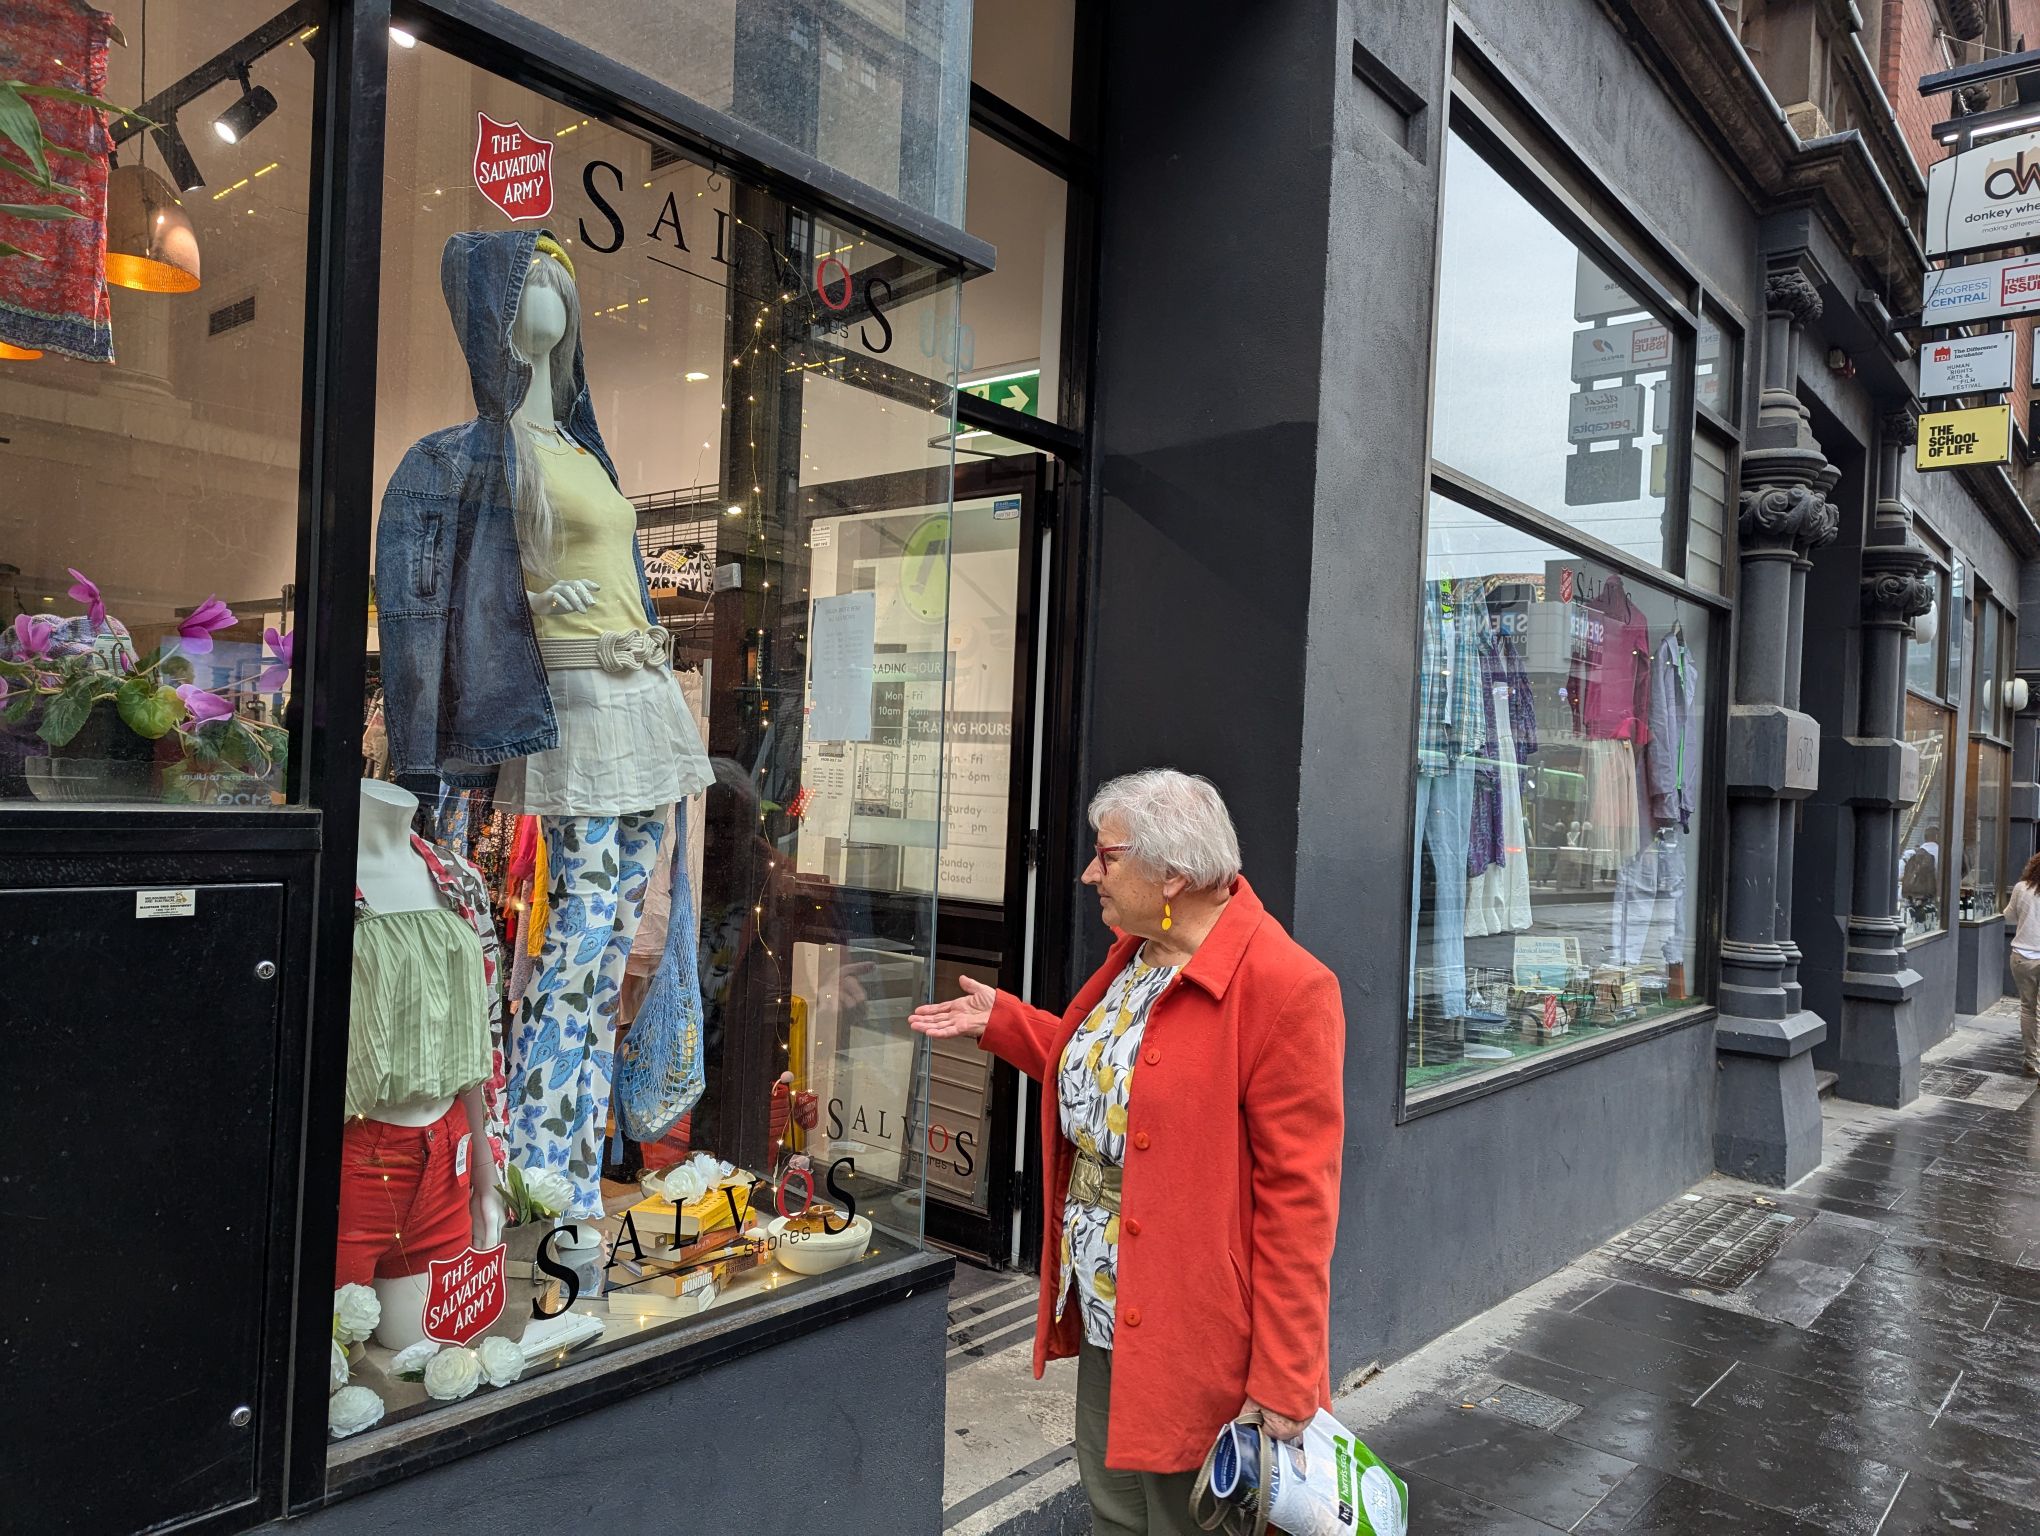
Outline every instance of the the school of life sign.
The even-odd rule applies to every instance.
[[[1934,164],[1929,171],[1926,254],[1942,257],[2040,240],[2040,134],[2023,134],[1962,152]],[[2028,314],[2040,308],[2040,263],[2025,256],[1936,270],[1927,277],[1921,318],[1923,325],[1942,326]],[[2010,455],[2010,405],[1926,413],[1919,422],[1915,467],[1926,470],[2008,462]]]

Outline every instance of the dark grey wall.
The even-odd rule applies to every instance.
[[[1914,1000],[1915,1017],[1922,1044],[1930,1044],[1943,1038],[1952,1030],[1955,1008],[1958,939],[1952,929],[1907,948],[1908,964],[1923,977]]]
[[[406,1536],[416,1533],[599,1531],[604,1536],[660,1536],[715,1529],[794,1530],[773,1514],[797,1487],[798,1529],[837,1536],[887,1536],[940,1530],[944,1428],[946,1286],[939,1286],[642,1396],[568,1421],[292,1522],[287,1529],[310,1536]],[[752,1473],[760,1467],[774,1474],[761,1484]]]

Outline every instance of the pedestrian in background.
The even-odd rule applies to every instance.
[[[2010,966],[2020,1001],[2020,1020],[2023,1048],[2023,1071],[2026,1076],[2040,1077],[2040,853],[2036,853],[2026,864],[2007,901],[2003,914],[2010,943]]]
[[[1341,1173],[1343,1017],[1336,979],[1268,914],[1241,873],[1237,835],[1219,794],[1206,779],[1163,768],[1116,778],[1099,789],[1088,811],[1097,842],[1082,882],[1098,891],[1101,918],[1117,937],[1106,960],[1060,1017],[964,977],[962,997],[916,1009],[913,1028],[936,1038],[968,1036],[1043,1084],[1044,1245],[1033,1368],[1039,1378],[1048,1358],[1078,1357],[1076,1454],[1100,1536],[1174,1536],[1195,1531],[1188,1504],[1195,1473],[1220,1429],[1245,1409],[1260,1408],[1269,1433],[1290,1440],[1329,1398],[1328,1299]]]

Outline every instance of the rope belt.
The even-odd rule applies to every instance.
[[[1068,1191],[1069,1197],[1116,1215],[1120,1213],[1123,1177],[1123,1167],[1105,1164],[1102,1160],[1079,1150],[1073,1166]]]
[[[655,626],[647,630],[613,631],[594,637],[540,639],[539,652],[547,669],[601,669],[614,674],[627,674],[647,668],[663,668],[670,664],[672,638],[666,628]]]

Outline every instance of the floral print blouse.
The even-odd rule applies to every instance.
[[[1143,963],[1144,949],[1136,953],[1072,1037],[1061,1059],[1057,1080],[1060,1125],[1064,1135],[1079,1149],[1109,1166],[1124,1166],[1131,1077],[1150,1010],[1178,970]],[[1113,1345],[1120,1216],[1070,1196],[1065,1203],[1056,1318],[1061,1319],[1074,1289],[1081,1311],[1086,1341],[1103,1349]]]

